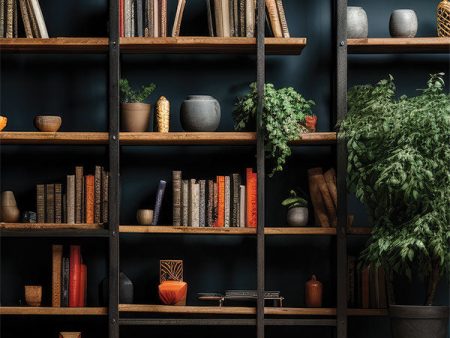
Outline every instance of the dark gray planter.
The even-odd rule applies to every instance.
[[[215,132],[219,126],[221,115],[221,111],[219,102],[211,96],[201,95],[191,95],[181,104],[180,118],[183,129],[188,132]]]
[[[390,31],[390,35],[395,38],[412,38],[416,36],[418,28],[418,19],[416,14],[414,10],[406,9],[400,9],[398,10],[394,10],[391,15],[390,20],[389,27]]]
[[[119,277],[119,304],[132,304],[134,297],[134,286],[131,280],[122,272],[120,272]],[[100,293],[101,294],[100,303],[104,306],[108,306],[109,295],[108,280],[107,276],[101,283],[100,288],[101,288]]]
[[[391,322],[391,332],[393,338],[447,338],[449,322],[449,306],[413,306],[391,305],[389,309],[389,313]]]
[[[296,227],[303,227],[308,225],[308,208],[304,207],[293,207],[288,210],[287,215],[287,223],[289,226]]]

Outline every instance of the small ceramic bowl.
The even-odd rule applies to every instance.
[[[42,286],[32,286],[28,285],[26,286],[25,287],[25,300],[27,304],[28,305],[34,307],[38,307],[41,305],[42,299]]]
[[[56,132],[60,129],[62,121],[61,117],[57,116],[39,116],[39,115],[34,118],[34,124],[37,129],[42,132]]]
[[[151,225],[151,224],[153,220],[153,210],[149,209],[140,209],[137,211],[137,215],[136,215],[138,223],[141,225]]]
[[[4,116],[0,116],[0,131],[1,131],[6,127],[8,119],[6,119],[8,118]]]

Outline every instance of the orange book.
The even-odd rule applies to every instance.
[[[79,294],[81,285],[81,259],[80,246],[76,245],[70,245],[70,261],[69,284],[69,307],[78,307],[78,302],[80,298]]]
[[[252,168],[246,168],[246,175],[247,187],[246,192],[247,198],[247,227],[256,228],[257,226],[257,174],[253,172]]]
[[[218,227],[224,227],[225,223],[225,177],[223,176],[217,176],[218,194],[218,203],[217,220],[215,226]]]
[[[86,305],[87,282],[87,266],[84,264],[81,265],[80,284],[80,291],[78,295],[79,295],[78,304],[79,307],[85,307]]]
[[[86,223],[91,224],[95,223],[94,222],[94,216],[95,196],[95,183],[94,185],[95,179],[93,175],[87,175],[85,178],[85,192],[86,214]]]

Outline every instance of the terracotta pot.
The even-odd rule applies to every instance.
[[[20,211],[17,206],[13,191],[3,191],[1,197],[1,208],[0,217],[3,222],[8,223],[16,223],[19,221],[20,217]]]
[[[315,132],[316,130],[317,120],[318,120],[317,116],[313,115],[315,116],[306,116],[305,119],[305,125],[307,129],[311,132]]]
[[[141,225],[151,225],[153,220],[153,210],[149,209],[140,209],[137,211],[137,215],[136,215],[138,223]]]
[[[322,306],[322,295],[323,287],[321,282],[317,280],[316,276],[314,275],[313,274],[310,280],[306,282],[305,289],[305,298],[306,306],[309,307],[314,308],[318,308]]]
[[[1,131],[6,127],[8,119],[6,119],[8,118],[4,116],[0,116],[0,131]]]
[[[187,290],[188,286],[186,282],[180,281],[164,281],[158,286],[159,297],[161,301],[164,305],[169,305],[182,306],[186,305]]]
[[[150,104],[140,103],[121,103],[121,127],[122,131],[129,132],[146,132],[148,129],[150,124],[151,106]]]
[[[42,286],[25,286],[25,300],[27,304],[28,305],[34,307],[38,307],[41,305],[42,299]]]
[[[60,116],[39,116],[39,115],[34,117],[34,124],[37,129],[42,132],[56,132],[60,129],[62,122],[62,120]]]

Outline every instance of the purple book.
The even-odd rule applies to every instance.
[[[153,218],[152,225],[157,225],[158,223],[160,212],[166,186],[166,181],[160,180],[156,197],[155,207],[154,210],[154,214]]]

